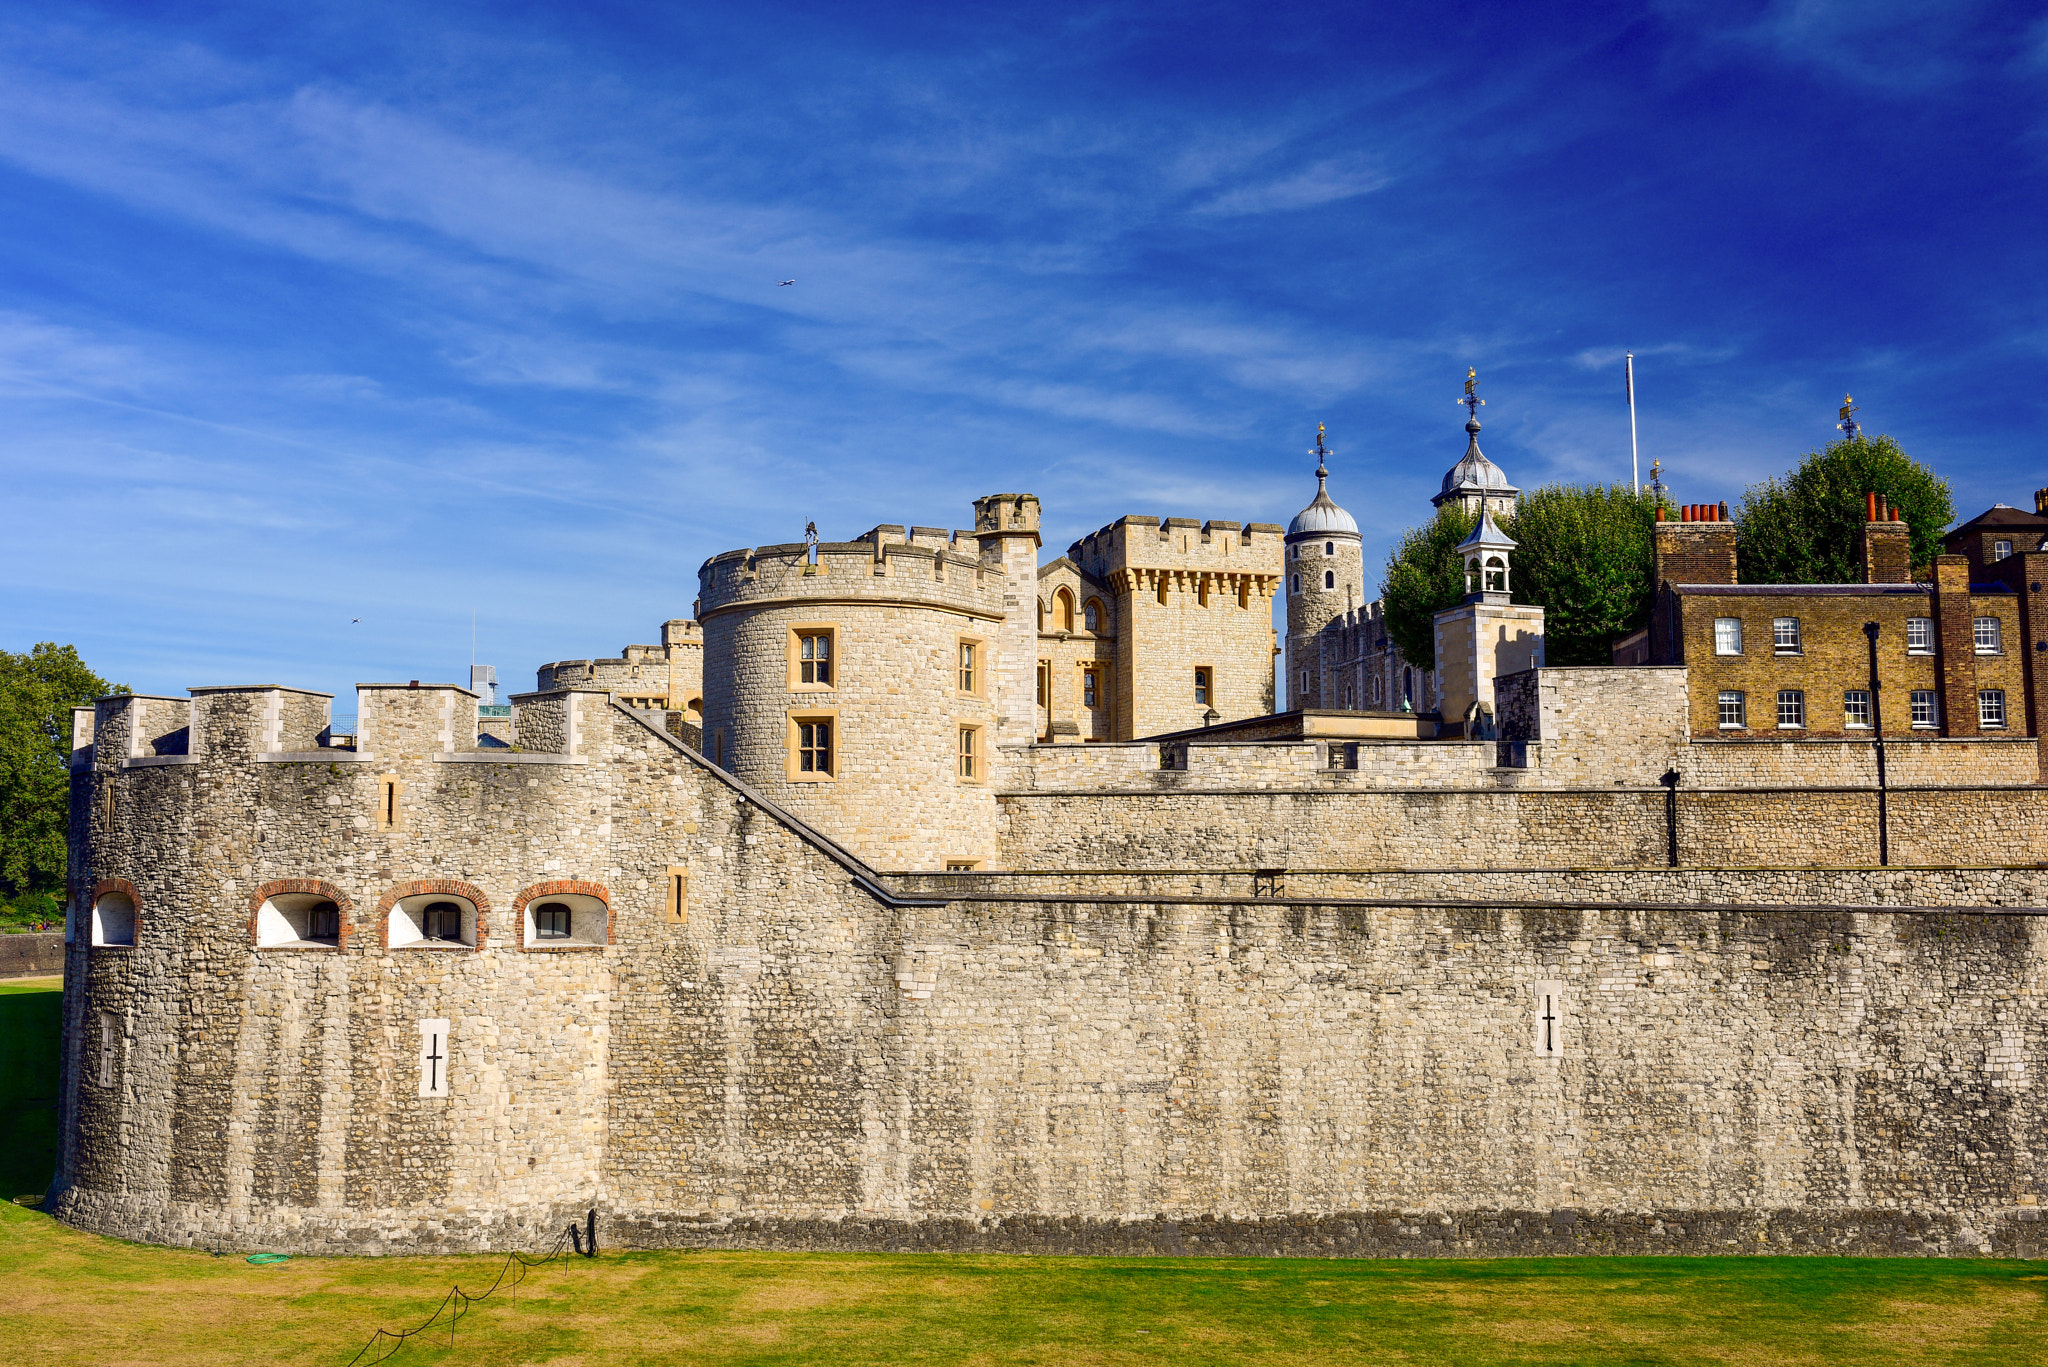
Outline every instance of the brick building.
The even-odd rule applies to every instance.
[[[1862,533],[1864,577],[1860,584],[1738,584],[1735,527],[1723,505],[1688,507],[1654,527],[1653,573],[1656,586],[1650,627],[1617,645],[1617,662],[1687,667],[1689,725],[1695,739],[1740,742],[1761,740],[1866,741],[1889,736],[2038,736],[2048,705],[2048,606],[2040,584],[2048,574],[2048,516],[1996,507],[1946,536],[1947,552],[1916,578],[1906,525],[1871,496]]]

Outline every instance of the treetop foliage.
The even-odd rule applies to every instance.
[[[1465,574],[1456,549],[1475,529],[1479,517],[1446,503],[1431,522],[1409,529],[1391,553],[1381,591],[1387,634],[1410,664],[1427,671],[1435,668],[1433,613],[1462,601],[1465,591]]]
[[[1940,550],[1940,536],[1956,517],[1949,484],[1904,452],[1892,437],[1879,436],[1840,440],[1807,455],[1790,473],[1747,488],[1736,513],[1738,574],[1744,583],[1853,583],[1863,579],[1860,533],[1866,519],[1866,493],[1876,492],[1895,507],[1910,531],[1912,564],[1927,565]]]
[[[61,889],[65,875],[72,707],[90,704],[97,697],[130,691],[124,686],[110,685],[85,666],[74,646],[44,642],[22,655],[0,650],[0,891],[14,899],[31,892]]]

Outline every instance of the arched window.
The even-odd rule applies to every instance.
[[[122,891],[105,891],[94,900],[91,916],[91,943],[96,946],[133,946],[136,941],[136,906],[132,895]]]
[[[343,935],[343,910],[339,892],[330,885],[313,880],[282,880],[260,886],[252,897],[254,938],[257,948],[340,949]]]
[[[1070,632],[1074,630],[1075,622],[1075,608],[1073,596],[1066,588],[1060,588],[1055,595],[1055,610],[1056,630]]]
[[[1325,551],[1324,553],[1326,557],[1334,557],[1335,551],[1335,546],[1334,541],[1329,541],[1325,543]]]
[[[467,883],[423,879],[398,885],[385,895],[379,910],[385,914],[386,946],[393,950],[449,950],[481,948],[485,919],[489,906],[481,892]]]
[[[525,889],[514,899],[514,913],[521,921],[521,947],[527,949],[599,949],[610,941],[608,894],[601,884],[566,880],[544,883]]]
[[[1486,559],[1484,574],[1485,592],[1507,592],[1507,572],[1505,560],[1499,556],[1491,556]]]
[[[1047,610],[1044,601],[1040,600],[1037,605],[1037,622],[1039,632],[1045,632],[1047,625]]]
[[[1102,608],[1099,600],[1091,599],[1085,603],[1083,617],[1085,629],[1091,633],[1098,632],[1102,629]]]
[[[1334,571],[1325,571],[1324,577],[1326,590],[1333,590],[1335,586],[1335,580]]]

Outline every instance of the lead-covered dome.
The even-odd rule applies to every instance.
[[[1481,425],[1475,419],[1467,422],[1466,429],[1470,435],[1467,452],[1444,476],[1440,493],[1431,500],[1438,507],[1455,500],[1475,498],[1513,498],[1519,490],[1509,482],[1504,472],[1481,452],[1476,439]]]
[[[1291,520],[1288,530],[1288,536],[1312,536],[1334,534],[1359,535],[1359,528],[1352,516],[1329,498],[1326,487],[1327,473],[1319,470],[1319,488],[1315,499]]]

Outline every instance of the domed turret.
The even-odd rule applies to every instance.
[[[1314,500],[1291,521],[1286,538],[1286,610],[1288,641],[1286,692],[1290,709],[1335,707],[1338,690],[1330,669],[1323,660],[1323,634],[1334,618],[1363,604],[1362,539],[1355,519],[1328,497],[1325,430],[1319,425],[1316,445],[1318,490]]]
[[[1505,514],[1513,511],[1519,490],[1509,483],[1503,471],[1481,452],[1476,438],[1481,429],[1475,410],[1486,402],[1476,396],[1477,372],[1468,368],[1465,397],[1459,401],[1468,406],[1468,447],[1463,456],[1444,476],[1440,493],[1430,500],[1438,508],[1454,502],[1467,512],[1484,511]]]

